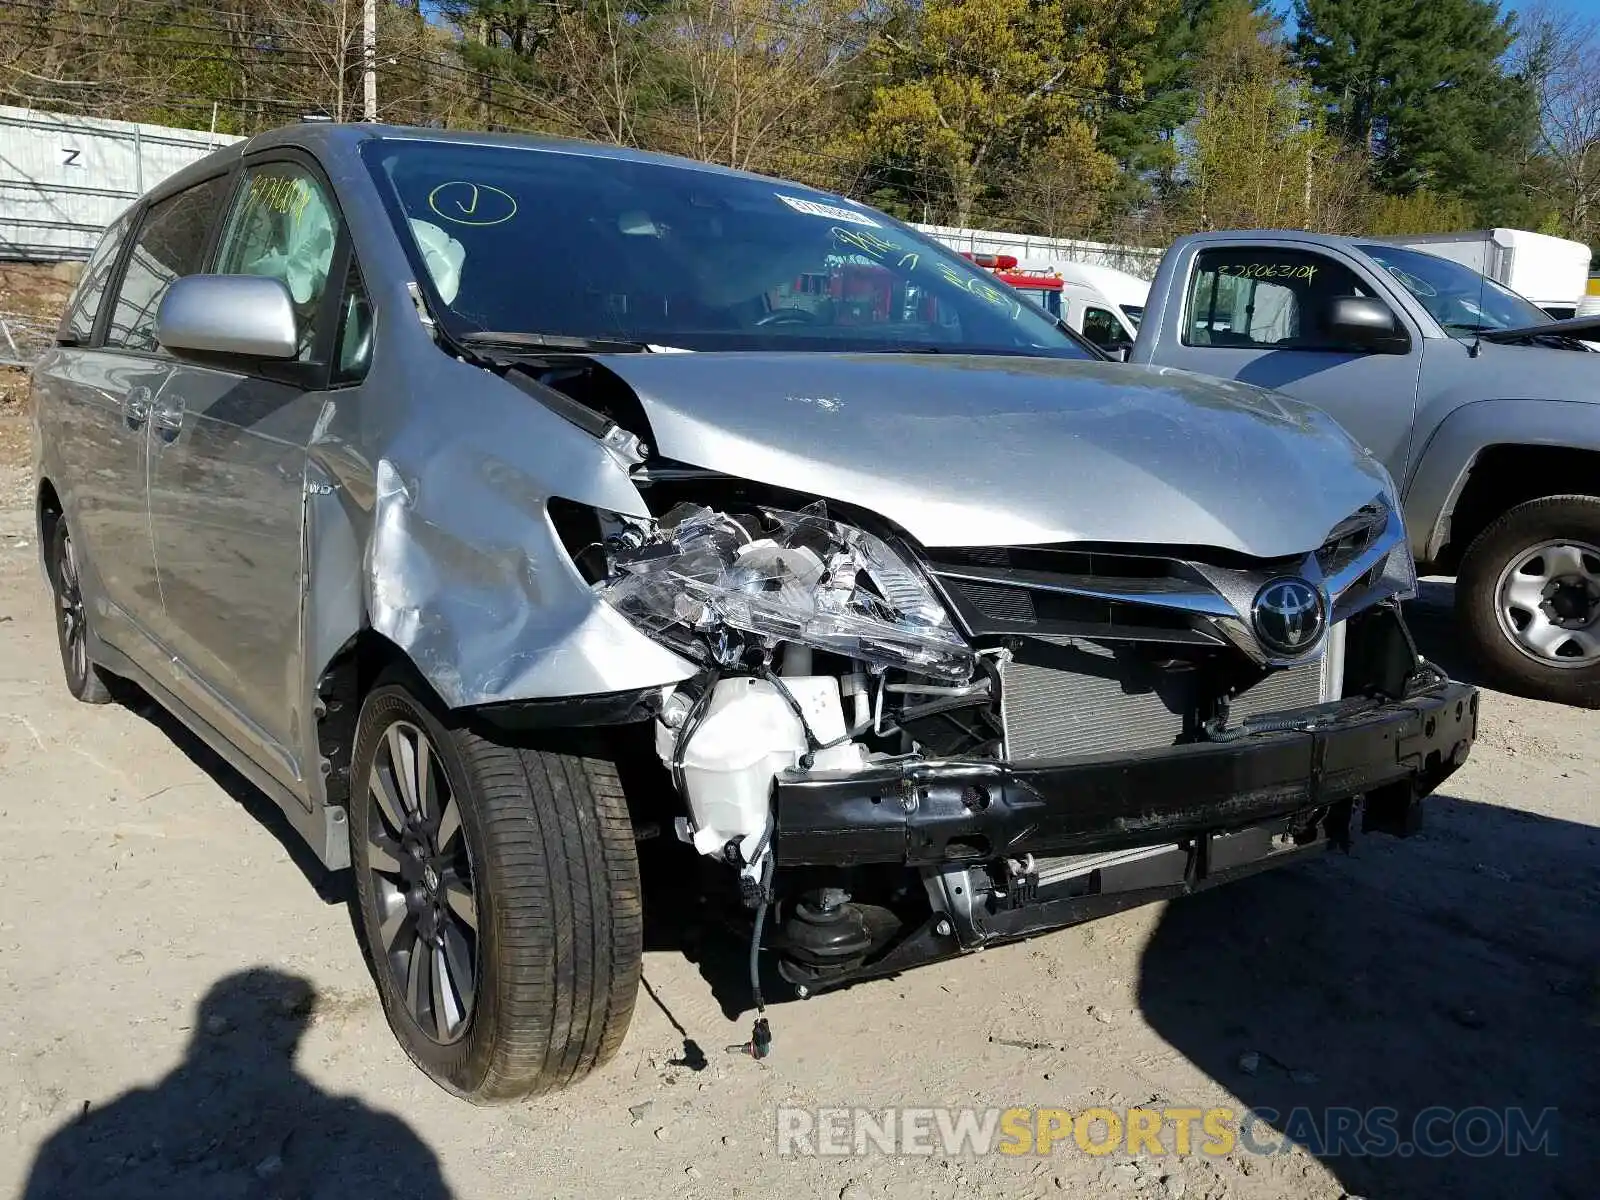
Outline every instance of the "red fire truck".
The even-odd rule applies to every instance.
[[[993,272],[997,278],[1055,317],[1061,318],[1063,278],[1053,271],[1020,268],[1016,256],[997,254],[963,253],[963,257],[977,265]]]

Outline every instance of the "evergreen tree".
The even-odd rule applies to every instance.
[[[1512,222],[1522,209],[1520,175],[1537,122],[1536,98],[1528,80],[1507,69],[1504,59],[1516,36],[1512,16],[1502,14],[1495,0],[1434,0],[1410,5],[1387,0],[1295,0],[1299,32],[1294,47],[1326,105],[1333,127],[1352,144],[1367,148],[1375,182],[1386,191],[1401,195],[1424,185],[1437,193],[1462,197],[1482,222]]]
[[[1151,198],[1168,198],[1172,194],[1181,157],[1178,132],[1197,115],[1200,99],[1194,76],[1224,12],[1240,8],[1265,19],[1272,0],[1166,0],[1153,35],[1142,40],[1140,69],[1144,82],[1144,99],[1136,104],[1108,107],[1100,121],[1099,145],[1122,167],[1113,203],[1132,208]]]

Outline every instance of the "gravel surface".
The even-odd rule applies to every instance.
[[[825,997],[773,1006],[774,1056],[760,1063],[724,1051],[749,1035],[737,947],[684,951],[693,914],[651,889],[646,981],[624,1049],[606,1070],[565,1094],[487,1111],[456,1102],[416,1072],[387,1032],[351,928],[341,880],[325,878],[263,798],[150,705],[81,707],[64,691],[20,470],[1,468],[0,611],[0,827],[7,831],[0,922],[0,1196],[283,1197],[785,1196],[1290,1198],[1594,1196],[1600,1126],[1600,715],[1486,693],[1474,758],[1430,803],[1427,828],[1412,840],[1359,839],[1353,852],[1266,874],[1215,891]],[[1390,1157],[1086,1155],[1069,1140],[1048,1157],[780,1157],[773,1115],[778,1104],[1040,1106],[1350,1107],[1559,1109],[1559,1156]],[[1451,667],[1444,585],[1431,585],[1414,619],[1428,647]]]

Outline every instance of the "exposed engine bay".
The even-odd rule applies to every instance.
[[[909,356],[795,356],[780,363],[806,383],[775,386],[751,356],[462,345],[462,359],[492,371],[586,438],[562,485],[518,487],[498,456],[412,481],[379,464],[373,627],[405,648],[448,703],[507,730],[599,728],[626,784],[636,841],[677,832],[659,851],[709,920],[745,940],[757,1021],[743,1053],[769,1053],[761,964],[770,961],[801,997],[1198,890],[1351,842],[1356,831],[1407,835],[1419,826],[1422,799],[1465,761],[1476,732],[1477,694],[1420,659],[1398,607],[1417,582],[1393,480],[1324,416],[1257,390],[1103,367],[1077,369],[1067,392],[1053,363]],[[499,550],[466,519],[509,501],[537,503],[545,519],[531,530],[509,511],[499,527],[542,549],[519,568],[521,541]],[[480,557],[443,560],[482,542]],[[455,580],[435,596],[417,583]]]
[[[598,596],[640,630],[701,668],[691,680],[664,690],[651,727],[655,753],[688,811],[676,819],[677,837],[726,871],[753,915],[752,982],[760,999],[754,954],[764,944],[802,994],[1218,881],[1262,861],[1348,843],[1356,797],[1285,794],[1230,816],[1185,803],[1182,746],[1216,747],[1341,719],[1348,701],[1374,708],[1444,679],[1420,662],[1392,600],[1415,584],[1397,525],[1383,505],[1367,506],[1302,563],[1181,562],[1137,548],[1111,548],[1093,555],[1045,547],[923,552],[881,521],[712,472],[658,461],[634,467],[654,521],[553,503],[550,512],[573,560]],[[1255,594],[1286,571],[1328,569],[1349,596],[1366,591],[1353,617],[1321,590],[1319,626],[1293,662],[1274,661],[1221,605],[1196,611],[1195,595]],[[1070,760],[1100,772],[1145,755],[1165,786],[1136,784],[1098,809],[1086,786],[1078,816],[1052,834],[1044,807],[1075,808],[1055,774]],[[1374,787],[1365,827],[1400,832],[1415,807],[1410,782],[1386,795]],[[1451,743],[1450,770],[1471,737]]]

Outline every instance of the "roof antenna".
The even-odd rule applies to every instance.
[[[1493,229],[1487,229],[1483,232],[1485,237],[1484,252],[1480,274],[1480,291],[1474,323],[1474,338],[1469,350],[1469,358],[1477,358],[1481,355],[1483,325],[1488,271],[1493,250]]]

